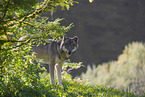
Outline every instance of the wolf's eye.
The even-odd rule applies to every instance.
[[[74,44],[71,44],[71,46],[74,46]]]
[[[68,45],[69,44],[65,44],[66,48]]]

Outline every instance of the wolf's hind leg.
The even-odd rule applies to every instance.
[[[53,84],[55,84],[54,75],[54,70],[55,60],[51,60],[49,66],[50,79],[50,83]]]

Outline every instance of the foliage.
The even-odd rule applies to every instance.
[[[145,44],[136,42],[133,42],[133,43],[126,46],[125,45],[125,49],[121,55],[119,56],[117,61],[108,62],[98,66],[96,69],[95,65],[92,70],[91,67],[88,66],[88,70],[87,70],[86,74],[82,74],[82,79],[85,80],[89,80],[91,84],[95,84],[96,85],[101,84],[106,86],[111,87],[122,90],[126,90],[134,93],[140,95],[144,95],[145,87],[145,51]]]
[[[11,51],[9,49],[7,52],[1,53],[3,54],[7,54],[7,58],[5,57],[3,57],[1,58],[3,62],[3,67],[1,71],[2,71],[1,86],[1,95],[3,95],[12,96],[17,95],[18,92],[23,91],[23,89],[29,86],[32,87],[37,86],[38,83],[40,78],[39,77],[40,64],[34,64],[33,59],[37,57],[35,55],[33,52],[32,56],[28,55],[30,47],[21,47],[23,48],[19,48],[15,51]]]
[[[89,0],[90,4],[91,3],[95,0]]]
[[[32,41],[30,40],[34,39],[38,40],[36,41],[38,45],[43,42],[47,41],[50,37],[56,40],[61,38],[64,34],[66,32],[72,27],[72,23],[67,27],[60,25],[60,21],[64,19],[59,19],[59,18],[53,21],[48,18],[49,17],[45,17],[39,16],[44,12],[48,11],[52,14],[56,9],[57,7],[61,7],[63,9],[69,9],[70,6],[73,5],[74,1],[72,0],[19,0],[0,0],[0,59],[0,78],[1,76],[0,83],[0,91],[1,95],[10,96],[15,96],[28,95],[28,90],[33,91],[33,87],[34,88],[38,88],[41,83],[40,84],[40,80],[39,71],[41,70],[40,65],[41,60],[36,58],[36,56],[34,52],[30,52]],[[29,39],[23,40],[19,40],[20,36],[30,35]],[[34,93],[35,92],[31,92],[30,95]]]
[[[34,86],[30,85],[24,85],[23,83],[19,84],[17,83],[18,86],[13,88],[15,88],[15,91],[9,90],[9,87],[4,88],[5,89],[7,88],[7,91],[3,92],[2,96],[14,96],[27,97],[29,96],[34,97],[38,96],[36,97],[89,97],[95,96],[94,97],[100,96],[99,97],[109,96],[113,96],[120,97],[125,96],[132,97],[136,97],[136,96],[130,93],[128,93],[124,91],[119,91],[115,89],[111,88],[103,87],[104,86],[99,86],[89,85],[82,82],[81,80],[77,79],[72,79],[74,80],[67,78],[69,79],[63,79],[63,87],[62,87],[58,85],[53,85],[49,84],[49,78],[50,78],[48,73],[46,72],[42,73],[39,73],[40,79],[40,81],[37,81]],[[16,82],[18,81],[17,79]],[[20,86],[22,87],[19,87]]]
[[[68,61],[66,61],[63,65],[62,69],[65,71],[68,69],[66,68],[76,69],[80,68],[80,67],[85,65],[82,65],[82,62],[77,63],[73,62],[72,61],[71,63],[69,59]]]
[[[55,21],[51,21],[46,17],[40,17],[40,14],[47,11],[54,12],[57,7],[60,6],[64,9],[66,7],[68,10],[71,4],[72,6],[73,4],[73,0],[45,0],[40,2],[37,0],[30,0],[32,1],[26,0],[1,0],[0,5],[0,15],[1,13],[0,22],[0,48],[2,49],[3,44],[9,42],[13,43],[14,42],[18,42],[18,40],[20,37],[21,36],[28,35],[28,34],[32,37],[38,37],[39,35],[40,40],[45,40],[46,36],[47,37],[57,38],[64,35],[62,34],[66,32],[72,27],[71,25],[67,27],[61,26],[60,27],[60,23],[59,23],[61,19],[56,19]],[[43,39],[41,39],[42,37]]]

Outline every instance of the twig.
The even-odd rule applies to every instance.
[[[43,27],[35,26],[32,24],[24,21],[23,24],[26,24],[32,27],[33,28],[41,29],[43,32],[44,28]]]

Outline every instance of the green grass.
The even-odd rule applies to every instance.
[[[22,97],[137,97],[134,94],[128,93],[124,91],[120,91],[112,88],[108,88],[103,86],[95,85],[90,85],[86,83],[83,83],[82,80],[78,79],[71,80],[70,78],[64,79],[63,80],[63,87],[62,87],[58,85],[50,85],[49,80],[49,73],[48,75],[45,71],[43,74],[40,74],[40,79],[37,85],[36,86],[28,85],[18,86],[21,87],[17,92],[15,91],[9,90],[5,91],[8,93],[0,94],[4,96],[15,97],[17,96]]]
[[[75,79],[71,80],[70,78],[66,77],[66,81],[64,78],[63,81],[63,87],[57,86],[59,85],[51,86],[53,85],[48,85],[48,83],[46,80],[42,80],[47,78],[45,77],[49,77],[46,79],[50,79],[48,78],[50,77],[46,76],[46,73],[43,73],[41,77],[41,83],[43,83],[44,89],[43,91],[45,91],[44,95],[47,96],[51,96],[66,97],[82,97],[80,96],[85,97],[94,97],[98,96],[96,97],[111,96],[111,97],[114,96],[118,97],[121,96],[119,97],[125,96],[134,97],[136,96],[130,93],[128,93],[124,91],[119,91],[115,89],[97,85],[90,85],[86,83],[85,84],[82,80],[78,79]]]

